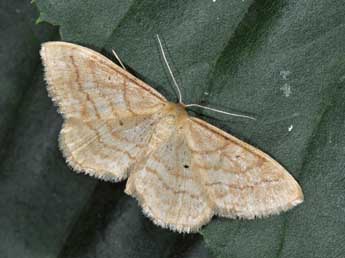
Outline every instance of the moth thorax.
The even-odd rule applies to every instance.
[[[176,121],[181,121],[188,117],[188,113],[186,112],[185,107],[183,104],[177,103],[169,102],[166,107],[165,110],[168,115],[175,117]]]

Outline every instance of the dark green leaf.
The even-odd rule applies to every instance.
[[[59,25],[62,39],[102,50],[112,58],[110,49],[114,48],[131,71],[160,91],[171,101],[176,101],[176,96],[161,58],[155,38],[156,32],[162,37],[186,103],[201,103],[226,110],[253,114],[258,118],[257,122],[231,118],[219,114],[197,110],[199,116],[269,153],[286,167],[300,182],[305,194],[305,203],[289,212],[278,216],[250,221],[215,219],[201,231],[208,246],[217,257],[342,257],[345,252],[345,183],[345,121],[344,117],[345,107],[345,64],[345,7],[342,0],[294,1],[239,1],[176,1],[36,0],[41,13],[40,20]],[[13,41],[1,43],[1,64],[12,64],[4,67],[1,83],[2,95],[0,104],[4,111],[1,120],[0,140],[4,142],[0,188],[0,222],[5,228],[0,234],[0,254],[15,257],[62,257],[209,257],[198,235],[184,236],[158,228],[142,215],[137,203],[122,193],[123,185],[99,183],[94,190],[97,180],[70,173],[57,149],[57,136],[61,122],[46,95],[39,68],[33,68],[38,61],[39,42],[48,38],[34,36],[39,40],[32,41],[31,25],[16,26],[13,6],[3,4],[0,31],[21,31],[12,35]],[[9,52],[10,45],[26,42]]]

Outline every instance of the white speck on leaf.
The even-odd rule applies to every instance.
[[[209,95],[209,92],[205,91],[204,94],[204,95],[208,96],[206,95]]]
[[[281,75],[283,79],[286,80],[287,80],[287,78],[291,73],[291,72],[287,70],[283,70],[281,71],[280,72],[280,77]]]
[[[285,96],[288,97],[290,96],[292,92],[291,89],[290,85],[287,83],[286,83],[279,89],[282,90]]]
[[[292,124],[288,127],[288,131],[291,132],[293,129],[293,125]]]
[[[285,96],[285,97],[289,97],[291,94],[292,93],[290,84],[288,84],[287,82],[279,89],[282,90]],[[281,70],[280,72],[280,76],[284,79],[282,80],[288,80],[288,76],[292,73],[288,70]]]

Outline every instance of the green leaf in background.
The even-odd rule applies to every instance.
[[[103,51],[111,57],[112,47],[133,73],[157,89],[172,101],[176,101],[176,96],[161,58],[155,36],[158,32],[163,39],[186,103],[202,103],[225,110],[254,114],[259,118],[257,122],[231,118],[215,113],[197,111],[199,116],[269,153],[286,167],[299,180],[305,195],[305,203],[282,215],[250,221],[215,218],[201,233],[208,247],[216,257],[343,257],[345,253],[345,121],[344,117],[345,109],[345,6],[342,0],[290,1],[215,0],[193,1],[35,0],[40,12],[40,20],[59,26],[62,39]],[[198,235],[180,235],[157,227],[144,217],[135,201],[123,194],[123,183],[115,184],[103,183],[91,178],[70,172],[57,149],[57,134],[61,125],[61,120],[47,97],[38,60],[39,42],[54,38],[54,30],[38,34],[41,25],[34,28],[26,21],[20,23],[22,16],[15,16],[16,9],[7,2],[1,6],[1,30],[3,35],[7,30],[13,39],[0,44],[1,64],[11,64],[1,68],[1,103],[2,113],[0,134],[2,159],[0,177],[0,256],[8,257],[210,257]]]

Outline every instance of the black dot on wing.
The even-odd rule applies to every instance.
[[[185,163],[184,168],[189,168],[189,165],[186,165]]]

